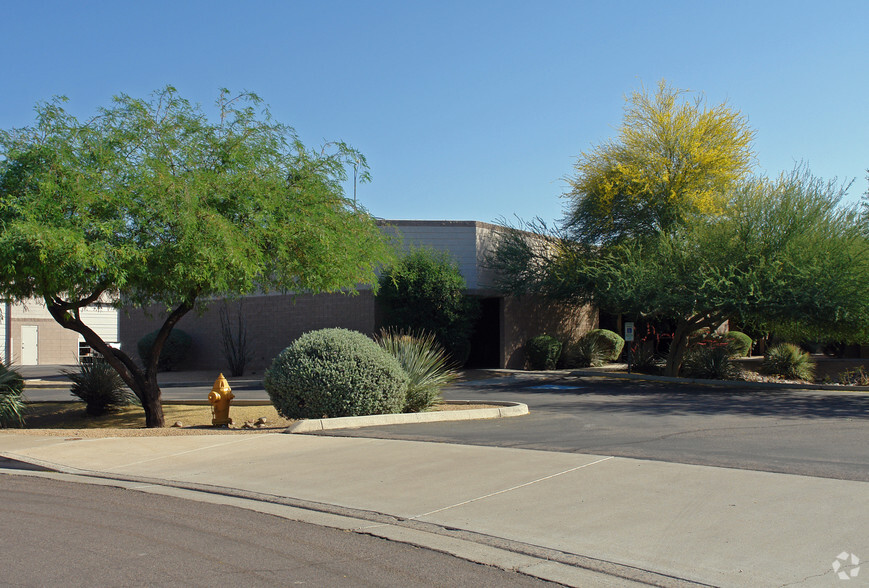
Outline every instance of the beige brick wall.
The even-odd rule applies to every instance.
[[[253,353],[248,366],[248,373],[261,373],[270,364],[274,357],[300,335],[307,331],[332,327],[342,327],[370,334],[374,332],[374,298],[370,291],[363,291],[356,295],[329,294],[290,296],[255,296],[244,298],[240,308],[248,330],[248,344]],[[201,315],[194,310],[181,319],[177,326],[191,335],[193,343],[190,355],[179,369],[200,370],[228,370],[222,351],[219,309],[224,301],[210,302],[207,310]],[[151,307],[151,319],[138,309],[120,313],[120,336],[123,350],[138,361],[137,342],[144,335],[159,328],[165,319],[166,314]],[[236,319],[239,303],[231,301],[227,303],[233,330],[237,325]]]
[[[548,334],[564,342],[570,339],[579,337],[598,326],[598,311],[590,305],[582,306],[554,303],[534,297],[526,297],[520,298],[506,297],[502,304],[501,338],[502,344],[502,367],[514,369],[523,369],[525,362],[524,346],[527,340],[537,335]]]

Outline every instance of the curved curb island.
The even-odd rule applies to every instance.
[[[525,403],[498,401],[475,401],[453,400],[443,404],[456,405],[486,404],[498,406],[496,408],[440,411],[413,413],[391,414],[315,419],[304,419],[294,423],[283,432],[288,433],[309,433],[329,430],[400,424],[502,418],[520,416],[530,413],[528,407]]]

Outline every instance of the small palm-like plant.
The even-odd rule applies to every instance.
[[[765,374],[783,377],[788,379],[813,380],[815,364],[809,355],[794,344],[784,343],[771,348],[762,363],[761,369]]]
[[[444,349],[437,343],[433,334],[425,333],[415,334],[383,329],[376,339],[381,348],[397,359],[410,380],[403,412],[418,412],[428,409],[441,400],[441,389],[457,379],[459,373],[451,366],[449,358]]]
[[[697,345],[689,350],[686,354],[683,362],[682,371],[686,377],[705,379],[731,380],[738,378],[741,370],[733,363],[733,349],[727,345]]]
[[[80,363],[78,371],[65,372],[72,382],[70,393],[86,403],[86,414],[93,416],[99,416],[131,403],[135,400],[135,396],[128,388],[117,372],[105,360],[96,359],[87,363]]]
[[[566,345],[563,355],[563,360],[565,367],[572,368],[598,367],[604,364],[610,356],[612,352],[610,343],[601,337],[594,333],[588,333],[579,339]]]
[[[23,379],[18,372],[0,363],[0,428],[5,428],[13,424],[23,427],[24,421],[23,415],[26,407],[26,405],[22,398],[24,383]]]

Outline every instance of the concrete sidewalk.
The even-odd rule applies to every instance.
[[[270,434],[88,439],[51,438],[20,435],[0,433],[0,455],[67,473],[111,478],[138,490],[179,493],[404,541],[575,586],[625,586],[633,582],[667,586],[696,584],[723,586],[832,586],[840,582],[831,564],[843,552],[869,559],[869,484],[857,482],[588,455],[401,441]],[[847,583],[849,587],[869,584],[869,568]],[[839,570],[854,571],[846,561]]]

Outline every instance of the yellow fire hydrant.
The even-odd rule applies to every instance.
[[[234,396],[228,383],[222,372],[214,383],[212,390],[209,394],[208,399],[212,407],[212,411],[213,417],[212,422],[213,426],[228,425],[233,422],[229,415],[230,404]]]

